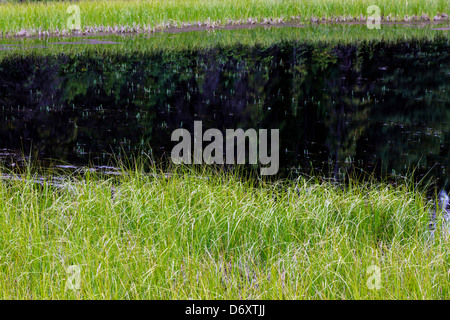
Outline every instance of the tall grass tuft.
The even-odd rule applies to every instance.
[[[170,174],[164,174],[155,168],[144,175],[138,166],[134,169],[123,169],[121,176],[113,178],[90,173],[82,177],[66,175],[67,183],[57,187],[48,180],[36,184],[31,174],[25,174],[16,179],[0,179],[0,299],[289,299],[449,299],[450,243],[437,234],[434,243],[427,242],[427,226],[431,205],[422,193],[405,183],[394,186],[383,182],[351,183],[344,187],[330,184],[317,179],[270,182],[243,179],[237,174],[205,170],[199,173],[185,168],[172,168]],[[79,265],[81,285],[79,290],[65,289],[68,279],[67,268],[72,265]],[[380,289],[369,286],[369,266],[377,266],[380,271]]]

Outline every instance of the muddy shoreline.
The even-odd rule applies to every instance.
[[[31,38],[68,37],[100,36],[117,35],[151,34],[162,33],[179,33],[199,31],[250,29],[262,27],[269,28],[275,27],[280,28],[289,27],[300,28],[323,25],[363,25],[367,23],[366,18],[355,18],[349,21],[344,21],[336,19],[325,20],[312,18],[306,23],[299,20],[294,20],[289,22],[285,22],[281,19],[271,19],[261,22],[249,21],[245,22],[239,21],[226,24],[218,24],[211,22],[199,23],[194,25],[188,24],[181,26],[177,26],[169,25],[161,27],[142,27],[138,26],[106,27],[102,26],[96,27],[87,27],[82,30],[75,30],[71,31],[63,30],[52,31],[32,30],[33,31],[23,30],[14,34],[6,33],[2,33],[1,38],[5,39],[18,38]],[[389,21],[383,18],[380,25],[403,25],[407,27],[422,27],[450,22],[450,18],[446,15],[439,19],[420,19],[408,21]],[[449,27],[432,29],[433,30],[449,31]]]

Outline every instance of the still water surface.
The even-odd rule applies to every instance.
[[[31,155],[33,159],[55,159],[74,166],[106,166],[111,163],[111,154],[120,157],[145,153],[156,159],[169,155],[175,143],[170,140],[172,130],[185,128],[193,132],[194,120],[202,120],[204,130],[214,127],[224,131],[229,128],[280,129],[280,177],[314,172],[324,176],[337,178],[356,169],[382,176],[389,174],[403,174],[415,168],[417,180],[425,175],[437,178],[441,186],[448,184],[450,164],[450,59],[448,38],[434,41],[362,42],[347,45],[325,44],[307,44],[300,41],[292,41],[267,47],[248,48],[244,46],[179,52],[130,54],[112,53],[108,55],[82,54],[75,56],[13,56],[0,62],[0,160],[7,167],[21,165],[20,154]],[[113,43],[116,39],[103,38]]]

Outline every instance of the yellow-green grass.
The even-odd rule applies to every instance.
[[[200,174],[192,174],[186,169],[173,169],[170,177],[144,174],[137,170],[123,170],[124,176],[114,179],[90,174],[80,179],[73,178],[71,187],[57,189],[49,183],[35,184],[30,173],[17,180],[0,180],[0,299],[304,299],[449,299],[450,241],[444,241],[438,231],[434,243],[427,243],[428,218],[433,205],[407,181],[394,186],[382,182],[354,183],[342,188],[316,180],[301,179],[289,182],[256,183],[252,180],[243,180],[232,174],[219,173],[207,170]],[[71,265],[79,266],[81,284],[79,290],[65,289],[70,275],[66,272]],[[371,266],[379,267],[380,289],[375,288],[376,276]]]
[[[262,22],[266,19],[277,19],[271,22],[285,22],[295,19],[305,23],[315,19],[336,20],[359,20],[367,18],[372,12],[367,11],[369,6],[375,4],[379,6],[383,20],[434,19],[438,14],[441,19],[447,19],[450,5],[447,0],[380,0],[376,1],[366,0],[215,0],[208,1],[198,0],[160,0],[138,1],[111,0],[96,1],[83,0],[78,2],[62,1],[16,3],[10,2],[0,4],[0,30],[4,35],[13,35],[17,33],[24,35],[42,32],[52,32],[64,30],[68,30],[67,21],[75,12],[67,12],[69,5],[76,4],[80,9],[80,26],[84,30],[104,29],[127,26],[128,31],[146,31],[161,27],[172,26],[183,27],[188,23],[192,25],[200,24],[204,26],[234,24],[253,22]]]

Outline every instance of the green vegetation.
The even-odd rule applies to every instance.
[[[428,222],[433,205],[421,190],[407,181],[397,183],[352,181],[338,186],[317,179],[273,182],[241,179],[238,175],[205,169],[200,174],[186,168],[172,168],[167,176],[154,168],[146,175],[139,166],[135,169],[122,169],[122,175],[112,177],[88,172],[83,177],[62,172],[64,183],[53,184],[51,173],[45,173],[46,181],[36,180],[32,173],[42,169],[30,168],[15,179],[0,173],[0,299],[388,299],[450,299],[450,242],[443,238],[439,228],[434,243],[428,242]],[[148,106],[150,116],[140,115],[135,120],[154,129],[153,116],[173,92],[168,90],[194,77],[201,89],[208,70],[201,54],[213,56],[219,61],[230,63],[226,88],[236,88],[233,81],[247,70],[260,70],[262,84],[250,84],[261,89],[258,99],[263,101],[279,90],[270,90],[269,79],[279,86],[270,70],[293,60],[289,73],[278,76],[291,85],[292,95],[286,98],[288,111],[296,110],[298,100],[306,103],[307,96],[316,97],[319,112],[334,104],[334,91],[315,93],[308,85],[314,81],[319,84],[323,70],[338,70],[336,47],[327,46],[297,50],[296,44],[305,46],[325,42],[335,46],[365,41],[356,54],[360,62],[371,63],[392,57],[393,48],[382,48],[377,44],[407,40],[418,47],[415,61],[430,59],[429,70],[445,59],[449,33],[431,26],[410,28],[400,25],[386,25],[380,30],[370,30],[364,25],[329,24],[320,26],[219,30],[211,27],[238,24],[326,21],[361,21],[367,17],[367,7],[374,2],[363,0],[241,0],[83,1],[74,2],[54,1],[0,3],[0,30],[4,38],[0,47],[1,73],[7,73],[11,83],[4,88],[3,112],[14,110],[12,118],[6,118],[4,127],[11,129],[21,109],[14,100],[20,93],[31,107],[46,89],[39,79],[45,79],[51,88],[58,88],[72,107],[90,92],[112,96],[118,92],[133,92],[133,103],[138,107]],[[377,3],[385,20],[432,20],[435,16],[448,21],[449,0],[381,0]],[[427,103],[434,104],[425,115],[417,111],[408,112],[420,119],[439,117],[430,150],[441,149],[440,134],[444,136],[446,86],[433,85],[430,74],[423,71],[420,80],[439,90],[429,91]],[[376,111],[360,85],[356,83],[349,103],[362,119],[340,144],[348,150],[369,128],[366,120]],[[50,34],[67,35],[68,5],[79,5],[83,38],[44,37]],[[56,147],[65,139],[73,139],[78,129],[63,127],[64,134],[55,135],[56,129],[41,130],[36,143],[57,138]],[[80,268],[81,289],[66,289],[68,267],[74,265]],[[154,33],[157,28],[190,26],[209,28],[199,32]],[[418,96],[411,81],[396,85],[395,90],[412,100]],[[371,266],[380,267],[381,289],[370,289]],[[261,61],[252,57],[253,51],[268,49],[280,46]],[[91,37],[96,32],[122,33],[143,32],[130,38],[119,35]],[[431,75],[436,82],[448,71],[443,63],[438,73]],[[135,83],[144,85],[140,96],[132,91]],[[45,38],[18,38],[13,35],[37,35]],[[403,141],[401,136],[391,134],[388,141]],[[130,104],[128,95],[115,105]],[[102,92],[96,85],[104,80],[107,85]],[[332,118],[327,126],[334,129],[336,119]],[[255,123],[263,119],[262,113],[254,116]],[[409,77],[393,74],[389,80]],[[426,50],[431,41],[436,51]],[[27,81],[22,87],[17,86],[23,78]],[[294,61],[286,52],[295,52]],[[20,56],[37,55],[27,60]],[[331,129],[328,136],[337,136]]]
[[[74,12],[67,13],[68,6],[75,3],[80,9],[81,29],[88,32],[100,31],[119,32],[129,31],[134,32],[151,31],[155,28],[197,26],[209,27],[221,25],[249,23],[279,23],[299,20],[303,23],[320,20],[329,21],[360,21],[366,19],[369,14],[366,9],[374,2],[367,0],[241,0],[213,0],[209,1],[195,0],[171,0],[129,1],[120,0],[106,1],[90,1],[85,0],[75,2],[63,1],[47,2],[5,3],[0,5],[0,29],[4,35],[13,35],[17,32],[21,35],[35,34],[41,32],[58,32],[67,28],[67,20]],[[433,20],[436,16],[440,19],[447,19],[450,5],[447,0],[411,0],[407,1],[399,0],[380,0],[375,3],[380,7],[383,20],[393,21],[414,19],[425,20]]]
[[[315,44],[324,42],[332,44],[353,44],[363,41],[383,41],[389,43],[401,41],[422,40],[432,41],[445,39],[449,39],[449,31],[432,29],[439,29],[439,25],[416,28],[407,28],[397,25],[386,25],[380,30],[371,30],[363,25],[324,25],[299,28],[295,27],[271,28],[258,27],[250,29],[222,30],[215,29],[193,32],[168,33],[164,32],[153,35],[137,35],[132,37],[120,35],[73,37],[68,38],[58,37],[51,37],[42,39],[36,38],[9,38],[3,39],[0,45],[0,59],[14,55],[20,55],[27,56],[31,54],[40,55],[58,55],[62,53],[66,55],[83,54],[88,51],[97,54],[105,54],[116,53],[125,54],[160,52],[168,53],[176,51],[203,50],[214,48],[228,48],[238,45],[250,47],[267,47],[283,43],[295,41],[300,43]],[[94,40],[114,42],[105,44]],[[92,39],[90,43],[87,39]]]
[[[59,299],[63,298],[98,299],[367,299],[449,299],[450,245],[439,234],[433,244],[427,244],[427,224],[431,207],[423,195],[406,182],[395,186],[376,182],[347,185],[345,189],[317,180],[269,183],[245,181],[232,174],[218,174],[208,170],[197,176],[184,169],[176,169],[168,176],[143,174],[137,169],[123,172],[122,176],[112,179],[89,174],[82,178],[72,177],[70,185],[57,189],[49,183],[35,184],[29,172],[19,180],[0,180],[0,278],[2,299]],[[69,276],[65,270],[72,265],[80,266],[81,286],[79,290],[64,290]],[[372,290],[367,285],[371,273],[366,270],[373,265],[380,267],[381,288]]]

